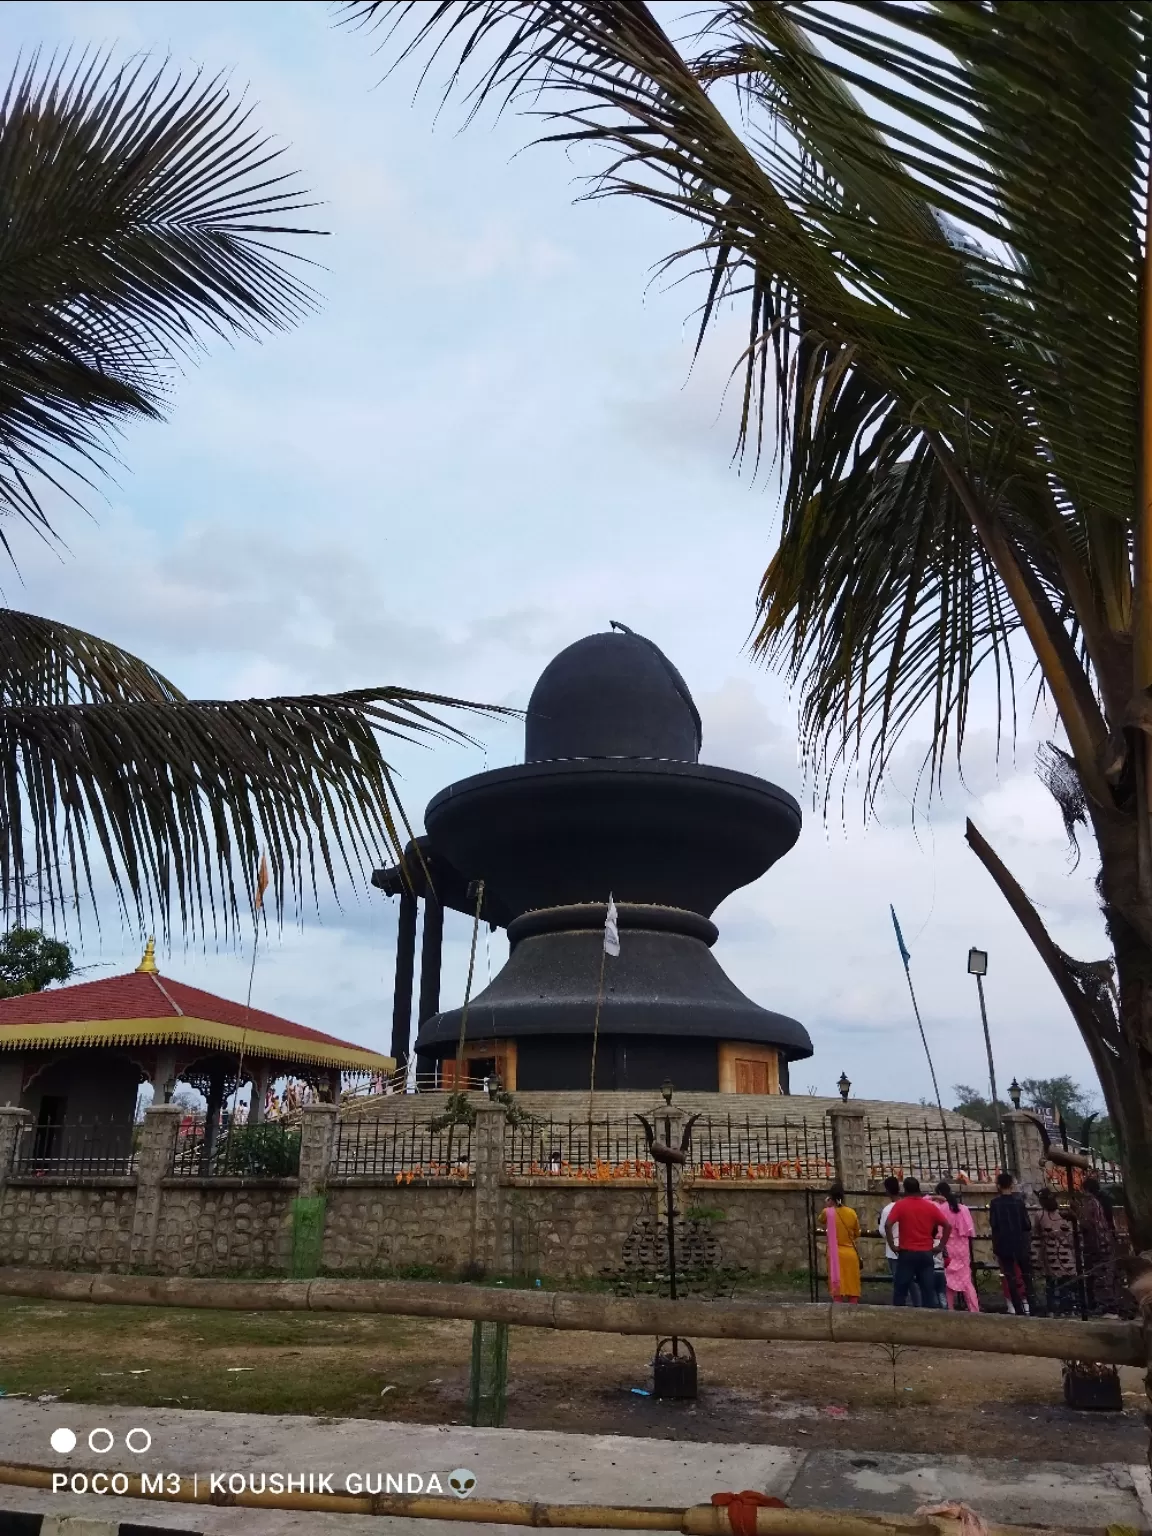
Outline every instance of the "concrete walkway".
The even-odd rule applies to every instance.
[[[1010,1460],[974,1462],[965,1457],[816,1451],[766,1445],[693,1443],[662,1439],[394,1424],[370,1420],[330,1420],[163,1409],[129,1409],[0,1400],[0,1460],[53,1467],[179,1473],[331,1473],[332,1491],[343,1492],[348,1473],[438,1474],[446,1489],[452,1469],[471,1469],[479,1496],[565,1503],[684,1505],[707,1502],[714,1491],[755,1489],[784,1498],[794,1506],[912,1513],[920,1504],[958,1498],[989,1520],[1079,1530],[1122,1524],[1152,1531],[1152,1496],[1146,1468],[1116,1463],[1097,1466]],[[39,1493],[0,1485],[0,1510],[117,1520],[223,1536],[365,1536],[512,1536],[515,1528],[167,1504],[107,1496]],[[124,1448],[128,1430],[146,1429],[153,1441],[147,1453],[135,1456]],[[96,1427],[110,1431],[116,1444],[106,1455],[93,1454],[86,1441]],[[79,1437],[71,1454],[57,1454],[49,1443],[53,1432],[64,1427]]]

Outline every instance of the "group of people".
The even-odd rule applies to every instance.
[[[988,1209],[991,1240],[1009,1311],[1024,1316],[1036,1311],[1034,1275],[1043,1276],[1048,1315],[1077,1311],[1083,1303],[1097,1313],[1113,1313],[1118,1305],[1117,1248],[1111,1204],[1095,1178],[1086,1178],[1071,1213],[1064,1212],[1054,1191],[1045,1189],[1038,1196],[1039,1209],[1033,1214],[1008,1173],[1001,1173]],[[953,1309],[980,1310],[972,1262],[972,1243],[976,1233],[972,1214],[945,1180],[938,1183],[931,1198],[924,1196],[918,1179],[888,1177],[884,1184],[887,1200],[877,1222],[893,1284],[892,1304]],[[852,1304],[860,1301],[862,1282],[859,1243],[861,1231],[858,1214],[846,1204],[843,1187],[836,1182],[829,1190],[824,1211],[829,1288],[834,1301]],[[1076,1249],[1078,1236],[1085,1291],[1081,1295]]]
[[[1038,1195],[1038,1212],[1031,1214],[1008,1174],[998,1177],[998,1191],[989,1208],[992,1242],[1010,1311],[1026,1315],[1036,1310],[1035,1278],[1043,1278],[1047,1315],[1068,1315],[1082,1310],[1100,1315],[1114,1314],[1120,1305],[1119,1251],[1112,1203],[1095,1176],[1087,1177],[1065,1211],[1053,1189],[1042,1189]]]
[[[907,1177],[902,1184],[893,1177],[884,1181],[888,1200],[880,1214],[878,1229],[885,1242],[885,1253],[893,1284],[893,1304],[952,1308],[961,1296],[970,1311],[980,1310],[971,1268],[971,1242],[976,1233],[971,1214],[944,1180],[936,1185],[934,1198],[926,1198],[916,1177]],[[825,1212],[828,1252],[829,1287],[834,1301],[859,1303],[862,1285],[859,1245],[860,1225],[857,1213],[846,1205],[843,1187],[835,1183],[829,1191]]]
[[[265,1099],[264,1119],[269,1122],[294,1116],[302,1106],[316,1102],[317,1094],[312,1085],[289,1080],[284,1086],[283,1095],[277,1095],[274,1085],[269,1086]]]

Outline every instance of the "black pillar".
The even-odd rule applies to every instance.
[[[225,1071],[223,1064],[214,1063],[210,1069],[205,1115],[204,1136],[201,1151],[201,1176],[210,1176],[213,1171],[212,1164],[218,1138],[221,1111],[224,1103],[226,1090]]]
[[[391,1053],[399,1067],[409,1055],[417,914],[417,898],[408,888],[401,891],[398,926]]]
[[[443,907],[433,896],[429,895],[424,900],[424,910],[419,1001],[417,1019],[420,1026],[440,1011],[440,989],[442,962],[443,919]]]
[[[420,985],[417,1018],[418,1028],[440,1011],[440,988],[442,968],[443,907],[432,893],[425,895],[424,906]],[[435,1071],[435,1057],[424,1056],[417,1059],[417,1074],[422,1077]]]

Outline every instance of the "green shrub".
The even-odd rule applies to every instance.
[[[273,1124],[234,1127],[227,1133],[221,1159],[223,1166],[220,1170],[229,1174],[271,1177],[294,1177],[299,1171],[301,1134],[299,1130]]]

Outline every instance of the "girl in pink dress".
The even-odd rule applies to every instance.
[[[948,1309],[954,1309],[956,1296],[963,1295],[968,1312],[978,1312],[980,1308],[971,1268],[971,1245],[975,1232],[974,1222],[970,1211],[952,1191],[948,1182],[942,1181],[936,1185],[936,1203],[947,1209],[951,1230],[948,1240],[945,1269]]]

